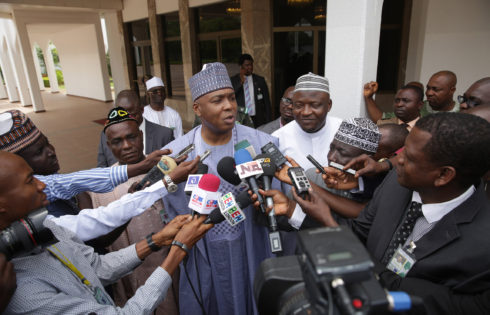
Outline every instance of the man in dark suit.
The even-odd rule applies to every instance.
[[[390,290],[399,290],[422,297],[429,314],[490,314],[490,239],[487,234],[490,229],[490,204],[486,198],[481,178],[490,168],[490,125],[487,121],[467,114],[440,113],[421,118],[408,136],[395,171],[389,173],[374,195],[371,201],[356,219],[347,221],[371,254],[376,264],[375,271],[379,274],[381,283]],[[337,226],[329,208],[316,191],[310,191],[311,200],[306,201],[293,194],[297,202],[309,217],[326,226]],[[410,246],[415,260],[404,276],[389,269],[393,257],[398,257],[401,248],[407,253]],[[275,203],[276,214],[281,206],[290,218],[295,205]]]
[[[144,137],[144,153],[148,154],[163,147],[168,143],[174,140],[173,132],[170,128],[159,125],[146,120],[142,117],[143,109],[140,103],[137,94],[131,90],[122,90],[117,96],[115,103],[116,107],[121,107],[130,113],[138,121],[140,130],[142,130]],[[117,160],[112,153],[110,149],[107,145],[107,139],[104,132],[101,132],[97,160],[97,167],[108,167],[117,162]]]
[[[268,87],[263,77],[255,74],[253,74],[253,63],[254,61],[251,55],[247,54],[242,54],[239,59],[240,72],[230,78],[236,95],[236,100],[238,105],[247,109],[248,115],[252,118],[255,127],[261,126],[263,124],[268,123],[271,119],[271,106]]]

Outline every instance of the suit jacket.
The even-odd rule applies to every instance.
[[[277,119],[263,125],[257,128],[258,130],[266,133],[271,134],[275,131],[280,128],[280,123],[281,117],[277,118]]]
[[[173,131],[172,129],[153,123],[145,119],[145,154],[149,154],[154,151],[164,147],[167,144],[174,140]],[[104,132],[102,130],[100,137],[97,160],[97,167],[108,167],[118,162],[107,145],[107,139]]]
[[[490,230],[490,205],[485,195],[484,185],[480,184],[475,193],[463,203],[445,216],[426,234],[416,242],[414,253],[417,260],[405,279],[378,265],[381,281],[391,290],[403,290],[411,294],[418,295],[424,298],[424,302],[430,314],[490,314],[490,300],[485,300],[490,295],[490,238],[488,234]],[[396,172],[391,171],[375,193],[372,199],[356,220],[349,221],[353,230],[365,244],[375,260],[381,261],[390,242],[411,200],[412,191],[398,184]]]
[[[254,96],[256,112],[255,116],[251,116],[253,120],[256,127],[266,123],[271,120],[271,106],[269,92],[265,79],[261,76],[252,73],[252,77],[254,88]],[[240,74],[236,74],[230,78],[235,92],[238,106],[245,107],[245,97],[244,93],[243,86],[240,79]],[[262,98],[259,100],[258,94],[262,94]]]

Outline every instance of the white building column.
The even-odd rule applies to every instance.
[[[100,17],[96,20],[98,21],[94,23],[95,31],[95,38],[96,38],[99,57],[99,62],[102,76],[104,95],[105,98],[104,101],[110,101],[113,99],[111,90],[107,64],[104,44],[102,32]]]
[[[34,65],[35,66],[38,80],[39,88],[42,92],[43,91],[45,90],[44,83],[42,76],[39,59],[37,53],[37,51],[36,46],[33,46],[32,49]]]
[[[21,54],[23,67],[24,76],[23,77],[27,82],[29,93],[35,112],[39,112],[44,111],[44,106],[40,91],[35,67],[32,54],[32,50],[27,29],[26,24],[20,22],[14,19],[15,25],[17,29],[17,38]]]
[[[331,114],[341,118],[365,116],[366,112],[363,97],[363,86],[365,82],[376,80],[382,8],[383,0],[327,0],[326,48],[325,73],[330,82],[330,93],[333,103]]]
[[[110,57],[110,62],[115,94],[116,95],[122,90],[130,88],[130,81],[127,69],[126,56],[124,42],[122,14],[120,12],[108,12],[104,13],[104,18],[107,35],[108,49]]]
[[[31,98],[29,94],[29,90],[28,86],[26,82],[26,76],[23,65],[22,61],[22,57],[20,51],[20,46],[18,42],[18,37],[16,34],[13,45],[15,47],[9,47],[8,52],[10,61],[13,67],[13,72],[15,75],[15,80],[17,91],[20,101],[23,106],[27,106],[32,105]],[[30,48],[29,51],[30,54]]]
[[[48,43],[46,47],[44,56],[45,60],[46,67],[49,80],[51,93],[58,93],[59,91],[59,87],[53,58],[52,51],[52,46]]]
[[[8,97],[10,102],[18,102],[20,99],[16,87],[16,82],[11,63],[10,59],[8,55],[8,49],[7,45],[4,40],[0,48],[0,66],[2,67],[2,71],[5,82],[5,86]]]

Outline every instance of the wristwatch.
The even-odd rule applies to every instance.
[[[153,242],[152,236],[155,234],[152,232],[146,236],[146,240],[149,247],[154,253],[162,248],[158,246]]]
[[[383,158],[378,161],[380,163],[384,162],[388,162],[387,163],[389,166],[389,170],[392,170],[393,169],[393,165],[391,161],[387,158]]]
[[[173,192],[177,191],[178,187],[172,180],[168,175],[165,175],[163,179],[165,182],[167,187],[167,191],[170,193],[175,193]]]

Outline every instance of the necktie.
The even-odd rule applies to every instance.
[[[247,113],[251,116],[253,116],[255,113],[253,107],[250,93],[249,88],[248,79],[246,76],[243,85],[245,100],[245,104],[247,111]]]
[[[404,220],[399,227],[390,243],[384,257],[383,263],[387,264],[393,255],[397,248],[401,245],[403,245],[411,233],[418,218],[423,215],[421,208],[422,204],[417,202],[411,202],[410,207]]]

